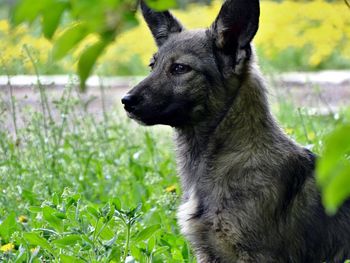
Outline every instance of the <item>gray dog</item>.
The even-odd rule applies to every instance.
[[[191,243],[199,263],[211,262],[341,262],[350,257],[350,205],[344,205],[335,217],[327,217],[320,201],[320,194],[316,188],[314,176],[315,158],[314,154],[298,145],[284,134],[271,114],[267,101],[265,85],[255,62],[251,42],[258,29],[260,12],[258,0],[226,0],[223,5],[218,17],[208,30],[187,30],[168,12],[155,12],[141,2],[143,14],[159,48],[150,65],[152,69],[150,75],[128,93],[122,100],[129,117],[145,125],[163,124],[174,127],[176,135],[177,159],[184,195],[178,214],[178,221],[183,233]]]

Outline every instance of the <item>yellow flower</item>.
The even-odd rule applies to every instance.
[[[28,221],[28,220],[27,216],[23,215],[22,215],[18,217],[18,222],[23,223],[27,223]]]
[[[35,248],[31,248],[30,250],[32,254],[37,253],[38,253],[38,252],[40,248],[41,247],[33,247]]]
[[[308,139],[312,141],[315,140],[316,136],[317,135],[313,132],[309,132],[308,135]]]
[[[285,131],[288,135],[290,135],[294,133],[294,129],[292,128],[286,128]]]
[[[14,250],[15,247],[13,243],[10,243],[6,244],[0,247],[0,251],[5,252],[5,253],[8,252],[12,252],[10,251]]]
[[[0,31],[5,32],[7,33],[9,29],[9,24],[7,20],[0,20]]]
[[[173,185],[171,186],[170,186],[166,188],[166,192],[170,193],[171,192],[176,192],[176,187],[177,186]]]

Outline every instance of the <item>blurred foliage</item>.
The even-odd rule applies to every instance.
[[[331,68],[345,68],[350,66],[350,11],[342,1],[333,3],[318,0],[316,1],[299,3],[290,1],[285,1],[281,4],[277,5],[272,2],[265,2],[262,7],[262,21],[256,42],[262,53],[269,57],[275,58],[279,56],[281,57],[276,66],[283,70],[293,66],[297,59],[298,70],[304,70],[308,67],[316,69]]]
[[[324,145],[324,150],[318,162],[317,169],[317,175],[318,183],[323,192],[323,202],[329,213],[334,214],[337,210],[350,195],[350,128],[350,119],[348,118],[335,128],[325,139]]]
[[[68,54],[74,47],[90,35],[95,35],[96,37],[93,43],[86,47],[83,52],[79,55],[78,72],[81,82],[81,88],[84,89],[86,80],[90,74],[97,60],[103,52],[115,39],[120,33],[137,25],[136,12],[139,1],[133,0],[120,0],[116,1],[108,0],[38,0],[34,1],[30,0],[19,0],[12,12],[11,19],[14,25],[17,26],[26,22],[30,24],[39,19],[41,23],[41,29],[44,36],[54,42],[54,58],[57,59],[61,58]],[[145,0],[150,7],[157,10],[162,10],[177,7],[177,0]],[[53,39],[55,32],[61,24],[63,18],[66,13],[72,23],[64,26],[65,31],[57,39]],[[179,5],[185,5],[186,1],[180,1]],[[202,1],[193,1],[197,3]]]
[[[22,48],[25,43],[32,52],[38,63],[39,73],[46,74],[73,73],[77,67],[81,76],[88,76],[92,69],[92,65],[86,62],[94,62],[94,56],[99,57],[99,62],[96,72],[101,75],[143,75],[147,73],[147,65],[152,54],[156,49],[151,35],[140,14],[135,15],[132,10],[126,16],[128,22],[114,32],[116,26],[115,15],[118,11],[112,8],[107,23],[102,16],[91,19],[94,15],[79,15],[86,8],[91,12],[103,12],[103,10],[78,6],[79,12],[73,17],[63,16],[62,24],[53,35],[53,28],[43,30],[47,37],[53,36],[52,42],[41,36],[38,27],[39,21],[34,21],[30,28],[22,24],[12,29],[6,20],[0,20],[0,36],[2,40],[0,44],[1,56],[7,72],[14,74],[24,73],[33,74],[34,70],[26,55],[22,53]],[[298,70],[341,69],[350,68],[350,11],[343,1],[328,2],[319,0],[315,1],[261,1],[261,18],[260,29],[256,38],[255,42],[263,68],[278,71]],[[215,18],[221,5],[221,1],[214,1],[210,6],[189,4],[188,9],[175,11],[176,16],[189,28],[195,28],[209,26]],[[81,57],[85,63],[77,63]],[[87,22],[69,22],[73,20]],[[17,15],[17,22],[22,20]],[[89,7],[94,3],[89,2]]]
[[[350,11],[342,1],[334,3],[322,1],[302,2],[284,1],[280,3],[273,1],[261,1],[261,17],[260,28],[255,39],[255,44],[258,50],[263,66],[279,71],[298,70],[316,70],[328,68],[350,68]],[[123,34],[117,39],[117,43],[108,50],[108,58],[114,58],[116,64],[128,64],[131,57],[138,55],[146,66],[151,55],[156,49],[145,23],[141,22],[139,26]],[[193,6],[185,11],[174,11],[175,15],[189,28],[198,28],[210,25],[216,17],[221,5],[221,1],[214,1],[211,6]],[[139,44],[138,39],[142,39],[142,45]],[[109,72],[107,67],[103,72]]]
[[[85,82],[91,71],[97,59],[106,47],[113,41],[117,34],[136,25],[137,21],[135,17],[136,4],[134,0],[115,1],[103,0],[84,1],[84,0],[65,1],[55,0],[39,0],[35,1],[27,0],[20,0],[17,4],[12,13],[12,22],[17,26],[25,22],[31,23],[40,18],[43,35],[48,39],[52,39],[65,13],[68,12],[73,23],[67,26],[65,31],[55,42],[54,50],[56,50],[56,54],[55,58],[59,58],[63,57],[80,42],[86,37],[91,34],[96,34],[98,37],[94,43],[90,45],[82,52],[78,65],[78,71],[81,82],[81,87],[85,88]]]

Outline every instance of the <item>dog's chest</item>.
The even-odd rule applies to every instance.
[[[244,229],[247,229],[249,222],[245,222],[247,208],[255,210],[254,205],[239,181],[242,177],[240,169],[234,169],[231,173],[232,167],[240,167],[236,165],[237,159],[230,156],[221,156],[221,158],[207,160],[203,155],[202,158],[193,158],[195,154],[187,149],[180,148],[178,152],[178,165],[184,193],[184,200],[178,211],[178,222],[182,232],[190,242],[195,251],[202,250],[206,251],[210,250],[210,254],[218,256],[200,262],[216,262],[217,258],[223,263],[228,262],[234,262],[237,258],[237,245],[244,241]],[[234,176],[235,180],[231,180]]]
[[[187,237],[196,250],[201,248],[209,250],[215,255],[219,255],[221,262],[230,262],[237,258],[235,245],[241,236],[241,231],[237,226],[234,218],[230,211],[225,210],[221,204],[214,204],[209,208],[203,208],[201,204],[202,200],[199,199],[195,192],[192,192],[189,196],[187,200],[182,203],[178,210],[178,222],[181,228],[182,233]]]

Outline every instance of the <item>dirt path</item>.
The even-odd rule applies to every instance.
[[[346,107],[350,106],[350,72],[348,81],[345,74],[336,78],[330,76],[329,80],[324,76],[319,78],[323,81],[309,81],[315,76],[304,76],[304,78],[297,75],[281,75],[273,78],[269,78],[269,92],[272,103],[280,101],[287,101],[291,102],[297,107],[305,107],[317,113],[324,114],[337,111],[341,107]],[[77,88],[73,88],[72,97],[79,98],[87,105],[87,110],[98,118],[102,116],[103,108],[108,111],[114,108],[121,108],[120,98],[134,85],[139,81],[139,78],[108,78],[103,80],[103,89],[100,88],[100,81],[96,78],[87,83],[90,86],[85,93],[78,93]],[[16,103],[16,110],[19,115],[25,113],[25,108],[29,106],[39,111],[41,110],[40,97],[40,93],[37,85],[33,84],[37,82],[35,78],[23,77],[20,76],[11,80],[13,93]],[[77,84],[77,80],[69,81],[65,75],[54,78],[50,77],[41,80],[45,89],[54,117],[59,117],[57,111],[53,102],[59,100],[63,94],[65,84],[71,82],[73,86]],[[11,117],[10,89],[6,79],[0,77],[0,114],[5,116],[6,127],[12,130]],[[23,121],[18,124],[23,126]]]

